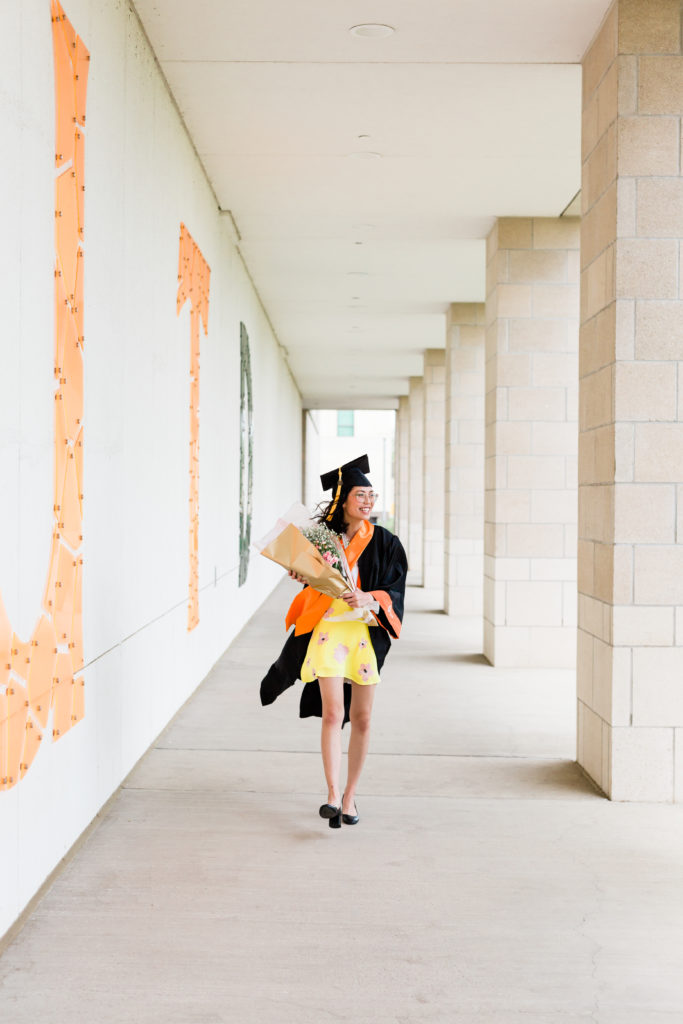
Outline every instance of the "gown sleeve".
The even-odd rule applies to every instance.
[[[407,568],[407,558],[403,547],[397,536],[387,533],[387,542],[379,556],[376,580],[373,580],[373,588],[370,592],[380,605],[379,611],[374,613],[378,622],[392,637],[399,638],[404,610],[404,602]]]

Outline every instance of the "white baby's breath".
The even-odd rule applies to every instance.
[[[334,568],[342,571],[343,567],[338,545],[340,542],[338,534],[322,523],[309,527],[305,527],[301,529],[302,534],[309,540],[324,557],[326,553],[333,558],[325,560]]]

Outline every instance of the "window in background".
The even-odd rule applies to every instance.
[[[354,410],[338,410],[337,415],[337,436],[354,436]]]

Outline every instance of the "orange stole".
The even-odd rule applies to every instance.
[[[294,599],[286,616],[286,630],[295,624],[295,635],[301,635],[310,632],[319,621],[332,603],[333,599],[310,587],[305,587]],[[346,555],[349,566],[352,570],[356,564],[360,555],[372,538],[374,531],[374,525],[364,520],[360,528],[354,535],[346,549]],[[360,576],[357,583],[360,587]]]
[[[393,609],[393,604],[389,595],[384,591],[372,591],[371,594],[379,603],[387,618],[394,630],[397,638],[400,636],[401,628],[401,622],[398,618]],[[377,615],[374,613],[378,623],[382,626]]]

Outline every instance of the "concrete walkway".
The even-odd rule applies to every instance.
[[[412,589],[404,635],[389,656],[376,701],[374,736],[359,799],[360,825],[333,832],[316,814],[325,794],[318,751],[318,722],[297,718],[298,687],[264,710],[258,704],[258,681],[281,645],[283,613],[292,591],[287,580],[232,645],[202,686],[132,773],[91,836],[65,868],[0,961],[0,1020],[5,1024],[322,1024],[341,1020],[361,1024],[665,1024],[683,1022],[683,806],[613,804],[597,794],[573,762],[575,707],[571,672],[493,670],[480,657],[476,625],[431,612],[428,593]]]

